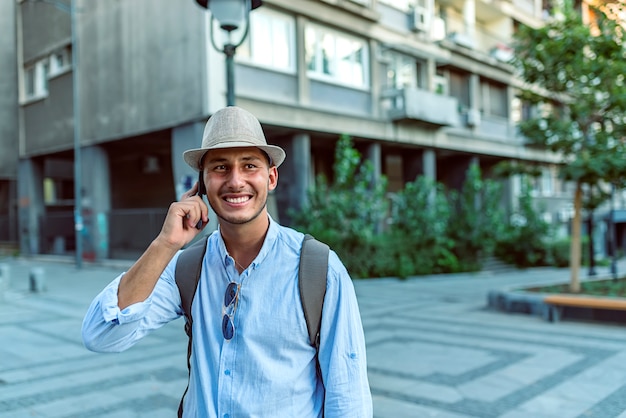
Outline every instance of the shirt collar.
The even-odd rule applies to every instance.
[[[278,236],[278,225],[268,213],[269,225],[263,244],[259,253],[250,265],[254,270],[264,261],[274,246],[274,244]],[[220,230],[220,226],[218,224],[218,249],[220,257],[225,268],[229,265],[229,258],[232,258],[228,252]]]

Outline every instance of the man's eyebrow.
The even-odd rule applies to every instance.
[[[252,161],[263,161],[263,158],[259,156],[251,154],[252,155],[247,155],[240,158],[238,159],[241,161],[247,162]],[[216,157],[210,159],[205,163],[208,164],[226,163],[230,161],[230,159],[223,157]]]

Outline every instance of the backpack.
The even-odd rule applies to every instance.
[[[329,247],[307,234],[303,239],[298,272],[298,280],[302,306],[308,330],[310,344],[318,351],[320,343],[320,328],[323,304],[326,287],[326,280],[328,264]],[[188,336],[187,366],[190,374],[190,358],[192,347],[192,325],[191,306],[194,298],[202,267],[202,262],[206,249],[208,236],[191,245],[180,254],[175,269],[175,280],[181,296],[181,303],[186,320],[185,331]],[[178,416],[182,417],[183,400],[188,390],[188,385],[179,404]],[[318,361],[317,366],[318,373],[321,378]]]

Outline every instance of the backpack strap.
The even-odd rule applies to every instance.
[[[328,264],[329,247],[325,244],[315,239],[310,235],[306,234],[304,238],[302,245],[299,267],[299,287],[302,305],[306,321],[311,345],[319,351],[320,339],[320,330],[322,311],[326,287]]]
[[[181,305],[186,319],[185,324],[185,331],[188,336],[187,365],[190,374],[190,359],[192,348],[192,322],[191,307],[196,291],[202,267],[202,262],[206,249],[208,237],[205,237],[190,246],[180,254],[175,267],[175,279],[181,298]],[[189,378],[188,383],[179,405],[178,417],[182,418],[183,400],[189,388]]]

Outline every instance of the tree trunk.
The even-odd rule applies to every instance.
[[[580,182],[577,182],[574,200],[574,216],[572,220],[571,231],[570,264],[570,291],[573,293],[579,293],[581,289],[579,275],[581,263],[581,223],[582,201],[582,186]]]

